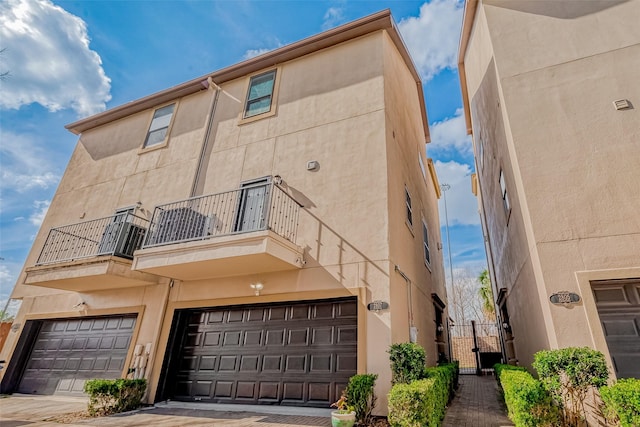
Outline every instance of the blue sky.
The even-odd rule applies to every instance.
[[[432,137],[426,154],[434,160],[440,181],[452,185],[447,196],[453,267],[478,272],[486,263],[476,201],[470,190],[470,175],[474,170],[470,136],[466,135],[456,63],[463,7],[460,0],[402,1],[292,0],[154,1],[49,1],[3,0],[0,4],[0,55],[0,73],[9,72],[0,84],[0,303],[8,297],[77,140],[63,126],[78,119],[150,94],[389,7],[422,77]],[[443,227],[442,235],[446,265],[446,235]],[[441,205],[441,224],[446,223]]]

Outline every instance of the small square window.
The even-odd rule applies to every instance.
[[[151,147],[165,142],[168,136],[168,131],[176,104],[172,104],[157,109],[154,113],[143,147]]]
[[[424,256],[425,262],[430,265],[430,253],[429,242],[428,229],[425,221],[423,219],[422,223],[423,231],[423,236]]]
[[[410,226],[414,225],[413,224],[412,217],[412,205],[411,196],[407,188],[405,186],[405,203],[406,207],[407,221]]]
[[[245,108],[244,118],[247,118],[266,113],[271,111],[276,73],[276,69],[268,72],[252,77],[250,81]]]

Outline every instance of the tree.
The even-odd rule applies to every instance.
[[[482,312],[484,316],[487,320],[494,321],[496,320],[496,314],[492,289],[491,283],[488,271],[487,269],[484,269],[478,277],[478,280],[481,285],[478,292],[482,302]]]

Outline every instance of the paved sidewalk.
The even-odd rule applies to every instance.
[[[491,427],[514,426],[508,418],[506,409],[501,399],[498,385],[494,376],[461,375],[457,392],[455,397],[447,411],[442,427]]]
[[[195,427],[273,427],[281,426],[292,427],[331,427],[330,410],[307,408],[280,408],[276,407],[256,408],[252,411],[248,410],[237,410],[247,408],[226,408],[230,405],[220,405],[213,410],[214,405],[200,404],[196,409],[186,404],[164,404],[139,410],[107,417],[68,420],[68,424],[60,424],[58,417],[86,410],[87,399],[50,396],[15,395],[0,399],[0,427],[101,427],[180,427],[184,426]],[[274,412],[281,413],[259,413],[255,411]]]

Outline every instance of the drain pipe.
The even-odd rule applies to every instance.
[[[207,120],[207,126],[202,144],[197,167],[194,177],[191,190],[189,197],[194,197],[196,194],[203,166],[204,160],[209,143],[210,137],[212,131],[215,112],[221,88],[212,80],[211,76],[210,76],[200,84],[208,90],[215,90],[215,93],[213,94]]]
[[[394,269],[405,281],[408,287],[408,303],[409,325],[410,341],[413,343],[417,342],[417,329],[414,324],[413,308],[412,303],[412,285],[411,281],[405,273],[396,265]]]

